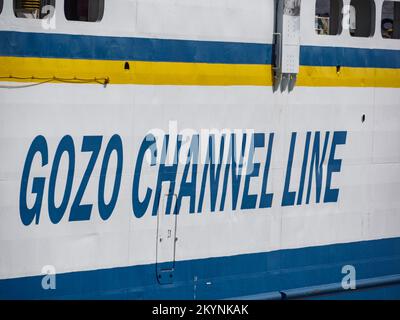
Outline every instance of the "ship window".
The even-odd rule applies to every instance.
[[[342,30],[342,18],[343,0],[316,0],[315,17],[315,29],[317,34],[324,35],[339,35]]]
[[[0,15],[2,13],[3,7],[3,0],[0,0]]]
[[[16,17],[21,18],[38,19],[42,19],[49,15],[49,14],[53,14],[55,6],[55,0],[14,0],[13,3],[14,13]]]
[[[396,39],[400,39],[400,2],[390,1],[384,1],[382,9],[381,29],[381,33],[383,38]]]
[[[374,35],[375,29],[375,4],[373,0],[351,0],[350,5],[350,14],[349,16],[350,20],[349,27],[351,36],[358,37],[369,37]]]
[[[104,0],[65,0],[64,8],[66,19],[69,20],[78,21],[97,22],[102,20],[104,11]]]

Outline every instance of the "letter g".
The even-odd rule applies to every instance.
[[[20,211],[20,216],[22,223],[26,226],[30,225],[35,218],[35,223],[38,224],[39,220],[43,197],[45,182],[45,177],[34,177],[32,185],[32,193],[37,195],[36,196],[35,202],[32,208],[28,208],[27,199],[27,191],[28,181],[33,161],[38,152],[41,156],[41,167],[47,165],[48,161],[48,149],[46,139],[42,136],[37,136],[32,143],[29,149],[25,162],[22,176],[21,180],[20,195],[19,207]]]

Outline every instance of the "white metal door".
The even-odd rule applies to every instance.
[[[175,249],[177,237],[176,238],[177,220],[178,215],[173,212],[176,200],[176,195],[165,191],[163,187],[161,206],[160,205],[157,217],[157,276],[158,280],[161,284],[172,283],[173,281],[173,276],[175,257]]]

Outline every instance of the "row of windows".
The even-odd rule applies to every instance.
[[[104,0],[64,0],[64,9],[66,20],[96,22],[101,20],[104,13]],[[19,18],[42,19],[51,13],[51,12],[55,7],[55,0],[13,0],[13,7],[15,16]],[[4,0],[0,0],[0,13],[2,12]]]
[[[340,35],[343,29],[349,29],[350,35],[356,37],[372,37],[375,33],[375,20],[376,10],[374,0],[351,0],[349,10],[344,10],[342,0],[317,0],[316,4],[315,23],[315,29],[318,35]],[[400,39],[400,2],[392,1],[384,1],[382,9],[381,24],[381,34],[383,38]],[[343,20],[343,12],[348,12],[349,16]]]
[[[375,4],[373,0],[351,0],[349,10],[344,10],[343,5],[343,0],[317,0],[315,14],[315,29],[318,35],[340,35],[343,29],[349,29],[351,35],[357,37],[369,37],[374,35],[375,31]],[[66,20],[96,22],[101,21],[104,13],[104,0],[64,0],[64,7]],[[21,18],[42,19],[51,13],[51,8],[55,8],[55,0],[13,0],[14,13],[16,17]],[[390,1],[384,1],[382,9],[381,26],[381,33],[383,38],[400,39],[400,2]],[[2,12],[4,0],[0,0],[0,13]],[[350,17],[343,19],[343,12],[348,12]]]

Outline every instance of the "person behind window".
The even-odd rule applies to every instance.
[[[56,2],[53,0],[14,0],[14,13],[16,17],[20,18],[37,19],[41,19],[45,17],[49,12],[49,10],[45,10],[46,6],[50,5],[54,7]]]

